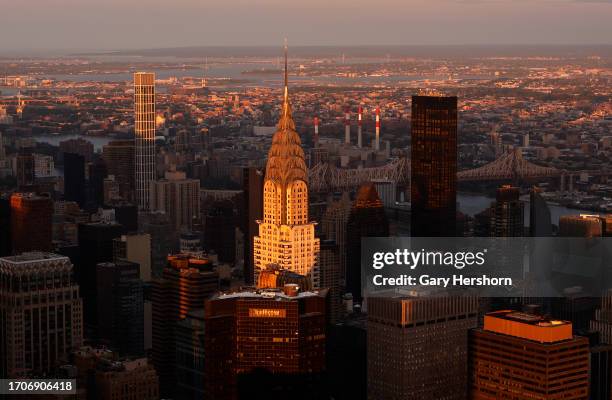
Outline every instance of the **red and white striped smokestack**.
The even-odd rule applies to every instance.
[[[318,144],[319,138],[319,120],[317,116],[315,116],[314,119],[314,142],[315,148]]]
[[[358,111],[358,148],[361,148],[362,146],[362,116],[363,110],[362,106],[359,106]]]
[[[378,151],[380,150],[380,108],[376,106],[376,129],[375,146],[375,150]]]
[[[348,107],[347,106],[345,113],[345,142],[346,144],[350,144],[350,111]]]

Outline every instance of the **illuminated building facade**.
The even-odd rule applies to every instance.
[[[155,180],[156,175],[155,170],[155,73],[138,72],[134,74],[135,108],[135,167],[136,199],[140,210],[149,210],[149,185],[151,181]]]
[[[551,320],[538,315],[512,311],[497,311],[485,315],[483,328],[471,331],[470,338],[469,387],[470,399],[479,400],[491,400],[505,398],[518,400],[537,399],[547,400],[558,399],[589,399],[589,342],[587,338],[573,336],[571,322]]]
[[[286,56],[285,52],[285,76],[284,97],[280,120],[269,151],[263,190],[263,220],[259,222],[259,235],[254,238],[254,282],[258,282],[258,273],[271,264],[277,264],[281,268],[309,277],[314,288],[318,288],[320,284],[318,256],[321,242],[315,236],[315,223],[308,220],[308,172],[300,139],[293,120],[288,94]]]
[[[579,237],[583,238],[600,237],[602,236],[602,221],[598,215],[585,215],[569,215],[561,216],[559,220],[559,236],[568,237]]]
[[[457,169],[457,97],[431,96],[412,96],[412,111],[411,132],[412,136],[411,157],[411,202],[412,206],[411,227],[411,235],[415,237],[455,237]]]
[[[0,258],[0,332],[0,377],[24,377],[29,375],[40,376],[45,373],[50,373],[67,359],[68,354],[82,345],[83,335],[82,304],[79,294],[79,288],[72,278],[73,265],[68,258],[57,254],[38,252],[28,252],[20,255]]]
[[[298,285],[288,284],[282,290],[243,291],[217,295],[205,303],[205,389],[207,397],[217,399],[258,398],[272,392],[270,387],[275,386],[284,394],[297,393],[304,398],[320,398],[305,390],[312,390],[325,368],[326,309],[325,292],[299,291]],[[258,374],[265,372],[271,380],[267,388],[265,375],[259,378]]]
[[[375,400],[462,400],[466,398],[468,347],[468,331],[477,326],[478,299],[473,297],[398,296],[390,297],[368,298],[367,352],[368,372],[368,399]]]

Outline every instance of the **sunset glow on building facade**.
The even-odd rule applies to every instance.
[[[319,287],[319,269],[318,258],[320,247],[320,240],[315,237],[315,223],[308,220],[308,172],[304,159],[304,152],[293,120],[288,95],[286,58],[285,61],[285,76],[284,97],[281,115],[269,152],[264,183],[263,212],[263,220],[259,222],[259,235],[254,238],[254,270],[256,283],[260,272],[272,264],[310,278],[314,289]]]
[[[134,74],[135,112],[135,159],[136,169],[135,173],[136,191],[136,197],[138,204],[140,210],[147,210],[149,207],[149,185],[151,181],[155,180],[155,73],[138,72]]]

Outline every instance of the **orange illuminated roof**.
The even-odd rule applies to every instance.
[[[571,322],[550,319],[539,315],[513,311],[509,310],[504,310],[486,314],[484,320],[484,330],[543,343],[553,343],[573,338]]]

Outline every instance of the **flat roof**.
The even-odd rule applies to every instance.
[[[19,255],[3,257],[0,258],[0,260],[6,262],[15,264],[22,263],[28,263],[36,261],[44,261],[60,259],[68,259],[68,257],[61,255],[53,253],[47,252],[33,251],[35,252],[26,252]]]

